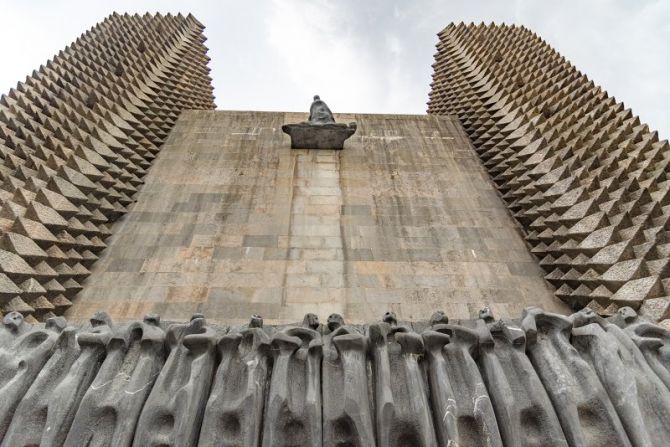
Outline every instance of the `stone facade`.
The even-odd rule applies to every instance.
[[[41,319],[65,312],[102,251],[111,232],[110,225],[129,209],[148,169],[183,109],[214,109],[202,24],[191,16],[113,15],[84,34],[0,99],[0,235],[0,312],[18,311],[30,317]]]
[[[451,24],[440,33],[428,111],[433,114],[453,114],[459,118],[508,207],[518,222],[546,274],[545,278],[557,288],[556,295],[575,307],[589,306],[603,314],[611,314],[620,306],[632,306],[648,318],[659,320],[670,318],[670,235],[668,223],[670,218],[670,147],[626,108],[587,78],[536,35],[524,27]]]
[[[525,306],[538,305],[555,312],[568,313],[570,308],[553,296],[553,289],[547,284],[457,120],[452,117],[405,115],[336,115],[339,122],[357,121],[358,129],[342,150],[291,150],[289,137],[280,131],[283,124],[305,120],[305,114],[270,112],[184,111],[150,170],[136,204],[122,220],[66,317],[85,320],[94,312],[103,308],[116,320],[139,319],[146,313],[159,313],[164,319],[179,319],[199,311],[212,322],[242,324],[255,312],[274,325],[299,321],[305,313],[342,314],[349,323],[363,324],[390,310],[405,320],[426,319],[437,306],[454,318],[473,318],[485,304],[501,317],[516,317]]]
[[[668,290],[669,146],[526,29],[516,27],[451,25],[440,34],[429,115],[338,115],[338,120],[358,122],[357,132],[341,150],[292,149],[280,127],[304,119],[303,113],[215,112],[201,24],[191,16],[122,16],[113,14],[0,99],[0,398],[0,447],[23,445],[206,446],[666,446],[670,437],[670,328]],[[510,211],[540,264],[531,256]],[[568,305],[585,308],[568,316]]]

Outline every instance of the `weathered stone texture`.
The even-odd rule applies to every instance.
[[[484,164],[546,273],[546,279],[557,287],[556,296],[579,308],[586,305],[610,315],[619,306],[640,307],[646,299],[667,298],[670,293],[670,233],[667,228],[670,217],[670,147],[627,109],[577,70],[539,37],[524,27],[511,26],[451,24],[439,34],[428,112],[432,114],[451,114],[459,118]],[[663,312],[659,310],[647,315],[664,318]]]
[[[184,111],[156,161],[133,209],[118,224],[118,228],[67,316],[82,319],[99,308],[107,309],[115,320],[140,318],[145,313],[157,312],[169,319],[180,319],[185,313],[204,312],[212,321],[239,324],[256,311],[275,324],[299,320],[305,312],[340,313],[351,323],[362,323],[391,308],[402,319],[416,319],[440,305],[456,318],[474,317],[481,305],[489,305],[502,317],[517,315],[524,306],[537,305],[563,313],[568,311],[545,281],[458,123],[453,118],[403,115],[339,115],[338,121],[358,121],[358,131],[341,151],[290,149],[289,138],[280,131],[282,124],[306,118],[304,114]]]
[[[249,324],[231,327],[208,324],[199,313],[186,323],[160,324],[157,316],[149,315],[144,322],[114,323],[103,313],[97,313],[90,325],[64,327],[66,321],[52,318],[45,324],[29,325],[18,312],[7,315],[0,329],[0,388],[4,398],[0,419],[0,445],[10,447],[22,445],[205,446],[231,445],[388,446],[622,446],[641,445],[659,447],[667,445],[670,392],[668,388],[670,331],[640,319],[632,308],[623,308],[606,320],[587,309],[567,317],[535,308],[524,309],[522,319],[496,320],[487,308],[478,320],[449,320],[443,312],[436,312],[430,321],[398,322],[393,312],[386,312],[381,321],[359,326],[348,325],[341,315],[331,315],[323,326],[315,314],[307,314],[302,322],[285,326],[263,326],[263,319],[254,315]],[[27,368],[16,367],[23,360]]]
[[[183,109],[214,109],[202,24],[191,16],[113,14],[80,37],[0,99],[0,274],[0,313],[18,311],[30,318],[46,319],[69,308],[72,297],[82,289],[81,283],[90,273],[89,269],[106,246],[105,241],[111,233],[109,226],[128,210],[151,162]]]

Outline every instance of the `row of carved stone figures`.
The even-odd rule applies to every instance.
[[[173,324],[163,331],[158,315],[147,315],[143,321],[115,326],[104,311],[96,314],[85,329],[68,326],[62,317],[51,318],[43,325],[29,325],[16,311],[5,316],[0,331],[0,442],[4,446],[244,446],[667,446],[670,438],[670,332],[638,318],[632,309],[624,308],[607,320],[586,309],[567,317],[527,307],[519,321],[495,320],[488,309],[481,310],[479,320],[450,323],[445,313],[436,312],[429,322],[400,325],[392,312],[385,314],[381,322],[363,326],[346,325],[341,316],[333,313],[322,326],[314,314],[307,314],[301,326],[264,327],[262,318],[254,315],[247,326],[230,328],[208,326],[203,315],[195,314],[188,323]]]

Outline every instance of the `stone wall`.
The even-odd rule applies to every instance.
[[[114,14],[89,30],[0,99],[0,313],[14,311],[40,319],[61,313],[71,305],[70,299],[82,288],[81,284],[106,244],[111,224],[128,211],[148,169],[182,110],[214,108],[202,25],[192,16],[154,15],[135,16]]]
[[[670,235],[668,224],[670,216],[670,147],[627,109],[581,73],[536,35],[524,27],[451,24],[440,33],[428,111],[433,114],[452,114],[459,117],[474,146],[546,273],[545,278],[555,286],[557,296],[575,307],[588,305],[602,314],[611,314],[620,306],[632,306],[652,320],[670,318]]]
[[[557,312],[569,311],[548,286],[458,122],[454,118],[410,115],[336,115],[338,122],[357,121],[358,129],[341,151],[291,150],[289,137],[280,131],[282,125],[306,120],[306,113],[201,111],[183,113],[155,162],[133,209],[119,222],[107,248],[66,316],[80,320],[103,308],[115,319],[136,319],[149,312],[160,313],[166,319],[177,319],[199,311],[215,322],[241,324],[254,312],[274,324],[299,321],[305,313],[341,313],[349,322],[364,323],[390,309],[406,320],[426,319],[437,306],[454,318],[472,318],[484,304],[491,306],[500,317],[515,316],[527,305],[540,305]]]

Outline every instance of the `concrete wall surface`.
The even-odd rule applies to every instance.
[[[269,324],[299,321],[309,311],[324,317],[337,311],[350,323],[377,320],[387,309],[396,312],[400,320],[427,319],[435,309],[442,309],[452,318],[472,318],[486,304],[500,317],[517,317],[524,306],[538,305],[549,311],[567,313],[566,305],[555,298],[456,118],[412,115],[335,115],[338,122],[357,121],[358,130],[341,151],[290,149],[289,137],[281,132],[282,124],[306,120],[306,114],[270,112],[189,111],[182,114],[155,162],[131,212],[118,222],[108,246],[67,315],[71,319],[88,318],[95,310],[106,309],[114,320],[136,319],[149,312],[159,312],[164,319],[182,319],[198,311],[212,321],[242,325],[253,312],[262,315]]]

